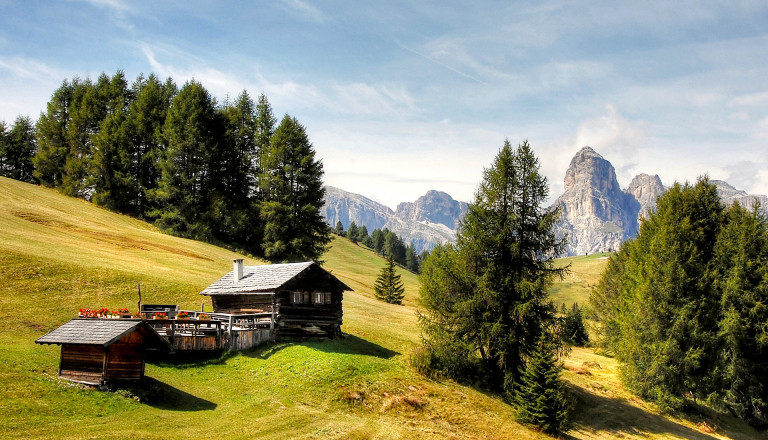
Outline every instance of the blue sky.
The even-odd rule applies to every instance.
[[[278,117],[289,112],[305,125],[319,157],[324,161],[326,183],[376,199],[394,208],[398,202],[411,201],[431,189],[446,191],[457,199],[470,200],[483,172],[507,137],[515,144],[528,138],[540,160],[554,198],[561,193],[565,170],[576,151],[587,144],[614,164],[622,188],[638,173],[659,174],[665,184],[694,178],[704,173],[752,193],[768,194],[768,1],[489,1],[461,2],[272,0],[268,1],[186,1],[70,0],[50,2],[0,0],[0,119],[10,123],[20,114],[37,118],[54,90],[68,77],[95,77],[122,69],[131,81],[140,73],[171,77],[180,85],[193,78],[201,82],[220,102],[247,89],[253,98],[264,91]]]

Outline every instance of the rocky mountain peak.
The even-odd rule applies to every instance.
[[[456,201],[447,193],[440,191],[430,190],[425,195],[420,197],[414,202],[408,202],[400,203],[395,211],[395,216],[404,221],[423,222],[441,224],[455,231],[458,221],[463,215],[467,208],[467,203]]]
[[[564,179],[565,193],[553,204],[561,209],[562,215],[561,220],[556,227],[556,231],[559,235],[568,237],[568,255],[596,252],[618,248],[623,241],[634,235],[637,229],[637,216],[641,206],[634,197],[622,191],[617,180],[615,170],[611,163],[605,159],[591,148],[587,146],[578,151],[571,161]]]
[[[666,191],[658,175],[651,175],[643,173],[634,177],[626,191],[627,193],[632,195],[640,204],[640,210],[638,214],[638,219],[647,217],[651,210],[655,207],[657,198]]]
[[[566,192],[575,187],[584,188],[590,188],[602,193],[617,193],[621,191],[617,181],[614,168],[610,162],[606,160],[589,146],[585,146],[572,158],[564,179],[564,186]]]

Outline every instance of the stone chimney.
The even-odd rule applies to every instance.
[[[239,280],[243,278],[243,259],[233,259],[233,280],[236,285],[239,281]]]

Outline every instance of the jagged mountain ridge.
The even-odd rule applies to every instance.
[[[329,225],[334,225],[340,220],[346,231],[353,220],[357,226],[365,225],[370,234],[374,229],[386,228],[400,236],[405,242],[413,244],[416,251],[429,250],[439,243],[455,242],[458,221],[467,209],[467,203],[454,200],[451,196],[444,192],[431,190],[414,202],[401,202],[395,211],[386,206],[358,194],[349,192],[330,186],[326,186],[325,203],[322,210],[322,214]]]
[[[554,229],[559,236],[569,236],[564,256],[569,256],[615,250],[626,240],[636,236],[641,219],[655,209],[656,199],[667,190],[658,175],[640,174],[634,177],[626,189],[620,188],[613,165],[589,146],[578,151],[574,156],[565,175],[564,182],[565,191],[550,207],[561,209],[562,217]],[[358,225],[365,225],[371,233],[375,228],[388,228],[420,251],[430,249],[440,243],[455,242],[458,222],[467,209],[467,203],[457,201],[445,192],[430,191],[416,201],[400,203],[395,211],[366,197],[329,186],[326,190],[326,199],[322,214],[331,226],[340,220],[346,230],[352,220]],[[715,185],[723,203],[729,205],[736,201],[749,209],[758,201],[768,214],[768,197],[761,195],[751,195],[720,180],[709,180]]]

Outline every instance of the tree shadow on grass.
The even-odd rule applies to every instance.
[[[172,386],[149,377],[144,377],[141,381],[134,383],[119,384],[117,391],[124,390],[128,392],[130,396],[135,398],[142,403],[158,409],[177,411],[198,411],[213,410],[217,407],[216,403],[200,398]]]
[[[346,334],[343,338],[327,339],[301,339],[287,340],[276,343],[268,344],[249,351],[242,352],[243,355],[262,359],[267,359],[286,347],[298,345],[303,346],[327,353],[353,354],[377,357],[383,359],[389,359],[401,353],[386,348],[357,336]]]
[[[681,437],[687,439],[704,440],[717,439],[715,437],[677,423],[664,417],[635,406],[623,399],[593,394],[579,387],[569,386],[570,391],[575,398],[575,407],[571,414],[572,430],[587,432],[599,438],[604,436],[621,437],[632,435],[640,437],[646,437],[650,434]],[[567,439],[575,439],[575,437],[566,433],[563,437]]]

